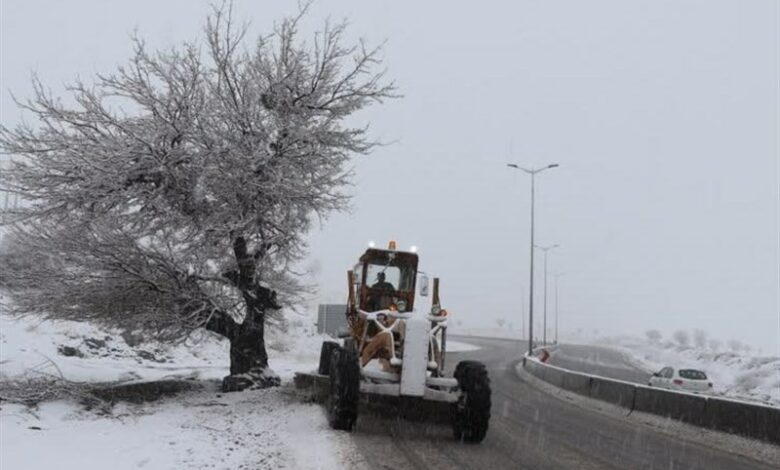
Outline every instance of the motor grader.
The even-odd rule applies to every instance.
[[[448,418],[452,425],[455,438],[465,442],[478,443],[484,439],[490,418],[491,392],[486,366],[476,361],[462,361],[457,364],[452,378],[445,375],[446,346],[448,314],[440,305],[438,277],[433,279],[432,301],[429,308],[416,308],[416,297],[428,297],[429,281],[428,276],[418,270],[418,255],[414,252],[397,250],[394,241],[386,249],[368,248],[353,269],[348,271],[347,331],[343,333],[341,342],[328,341],[322,344],[319,373],[330,377],[327,405],[330,424],[334,429],[351,431],[357,420],[360,398],[373,396],[398,397],[401,403],[412,403],[420,410],[431,404],[448,404]]]

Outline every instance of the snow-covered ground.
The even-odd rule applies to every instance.
[[[705,371],[712,382],[715,393],[729,397],[753,400],[780,406],[780,356],[753,356],[724,351],[715,351],[693,347],[684,347],[668,342],[653,342],[646,339],[627,336],[593,339],[592,343],[616,348],[637,362],[640,366],[649,371],[657,371],[666,366],[693,368]]]
[[[28,469],[179,469],[187,468],[246,469],[324,469],[363,468],[363,464],[347,435],[331,431],[320,406],[300,403],[288,386],[272,389],[219,395],[215,382],[212,387],[144,405],[117,404],[109,416],[102,416],[90,411],[84,411],[77,405],[62,401],[41,404],[36,410],[29,410],[22,406],[3,404],[0,416],[0,466],[3,470]]]
[[[3,470],[60,468],[97,469],[165,469],[198,468],[263,469],[267,468],[314,469],[365,468],[365,463],[347,434],[330,431],[322,406],[303,402],[293,389],[291,380],[295,372],[316,370],[323,336],[316,334],[307,319],[301,318],[289,322],[289,330],[270,329],[266,336],[271,366],[283,378],[283,386],[272,389],[225,394],[219,393],[219,380],[229,372],[228,343],[206,331],[176,345],[142,342],[136,344],[136,338],[82,323],[41,321],[32,318],[14,319],[0,313],[0,380],[54,376],[77,382],[120,382],[133,383],[165,379],[197,379],[204,387],[179,393],[175,396],[141,404],[118,403],[107,413],[85,410],[82,405],[64,400],[42,403],[34,408],[0,401],[0,466]],[[448,351],[471,351],[479,348],[461,341],[448,341]]]
[[[65,400],[43,403],[34,409],[2,401],[0,408],[0,468],[7,470],[21,469],[78,468],[82,470],[110,468],[115,469],[245,468],[249,469],[280,468],[323,469],[362,468],[363,464],[347,435],[330,431],[321,406],[303,402],[295,393],[290,380],[296,371],[316,369],[322,337],[300,322],[294,322],[290,332],[270,331],[267,340],[272,368],[284,379],[283,387],[227,394],[219,393],[219,380],[229,372],[228,344],[207,332],[174,347],[151,343],[136,344],[130,336],[131,345],[118,333],[75,322],[43,322],[32,319],[14,320],[0,313],[0,378],[5,380],[49,375],[79,382],[138,382],[163,379],[198,379],[203,388],[182,392],[176,396],[142,404],[117,403],[108,414],[86,410],[79,404]]]
[[[113,331],[107,331],[88,324],[66,321],[43,321],[33,318],[14,319],[0,313],[0,376],[15,377],[31,372],[61,375],[68,380],[89,382],[128,381],[140,381],[189,378],[198,379],[220,379],[229,372],[229,343],[208,331],[197,332],[182,343],[172,345],[149,342],[135,343],[139,339]],[[316,368],[323,337],[302,319],[291,321],[288,333],[270,327],[266,340],[272,368],[284,379],[289,379],[299,370]]]

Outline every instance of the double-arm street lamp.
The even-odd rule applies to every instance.
[[[536,247],[544,252],[544,293],[543,336],[543,344],[547,345],[546,335],[547,333],[547,297],[548,299],[547,291],[548,269],[548,252],[553,249],[561,245],[555,244],[548,246],[542,246],[536,245]]]
[[[548,169],[554,168],[560,166],[555,163],[538,169],[521,167],[516,164],[507,164],[508,167],[523,171],[531,176],[531,219],[530,260],[530,267],[529,306],[529,327],[528,350],[529,355],[532,354],[533,348],[533,304],[534,292],[533,288],[534,278],[534,211],[535,185],[535,175]]]

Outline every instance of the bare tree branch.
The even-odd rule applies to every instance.
[[[344,45],[345,24],[326,23],[310,44],[300,38],[299,25],[310,4],[301,4],[299,15],[281,20],[272,33],[248,42],[249,26],[235,23],[229,3],[216,7],[206,22],[204,40],[153,52],[138,35],[133,36],[131,60],[111,73],[97,75],[90,84],[77,80],[67,86],[70,105],[56,97],[34,76],[32,98],[16,103],[35,118],[35,125],[0,126],[0,151],[13,156],[13,166],[0,176],[0,187],[19,195],[24,203],[0,219],[12,223],[10,240],[0,252],[0,281],[14,296],[16,312],[102,323],[134,329],[141,328],[162,337],[180,337],[201,326],[230,338],[246,319],[261,313],[241,307],[262,297],[269,304],[262,321],[278,318],[278,305],[294,305],[307,290],[290,267],[306,253],[305,237],[314,221],[347,207],[351,155],[370,152],[378,143],[368,137],[367,127],[355,127],[346,119],[371,104],[396,96],[394,84],[385,80],[381,65],[381,46]]]

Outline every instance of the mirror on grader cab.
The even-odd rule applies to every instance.
[[[427,275],[426,274],[422,274],[420,278],[419,295],[423,297],[427,297],[428,296],[429,284],[429,280]]]
[[[452,426],[455,438],[465,442],[479,443],[487,433],[491,404],[490,382],[484,363],[472,360],[461,360],[454,369],[445,369],[448,315],[440,304],[439,278],[434,278],[431,305],[414,306],[415,292],[427,298],[429,287],[428,275],[417,270],[418,256],[417,252],[397,250],[393,241],[386,249],[370,247],[361,255],[357,264],[348,273],[348,305],[346,313],[350,337],[338,342],[328,340],[322,344],[318,376],[313,381],[324,380],[327,385],[327,405],[329,421],[333,428],[351,431],[358,417],[358,404],[361,396],[388,397],[399,407],[397,416],[435,421],[445,418]],[[419,291],[415,286],[419,276]]]

